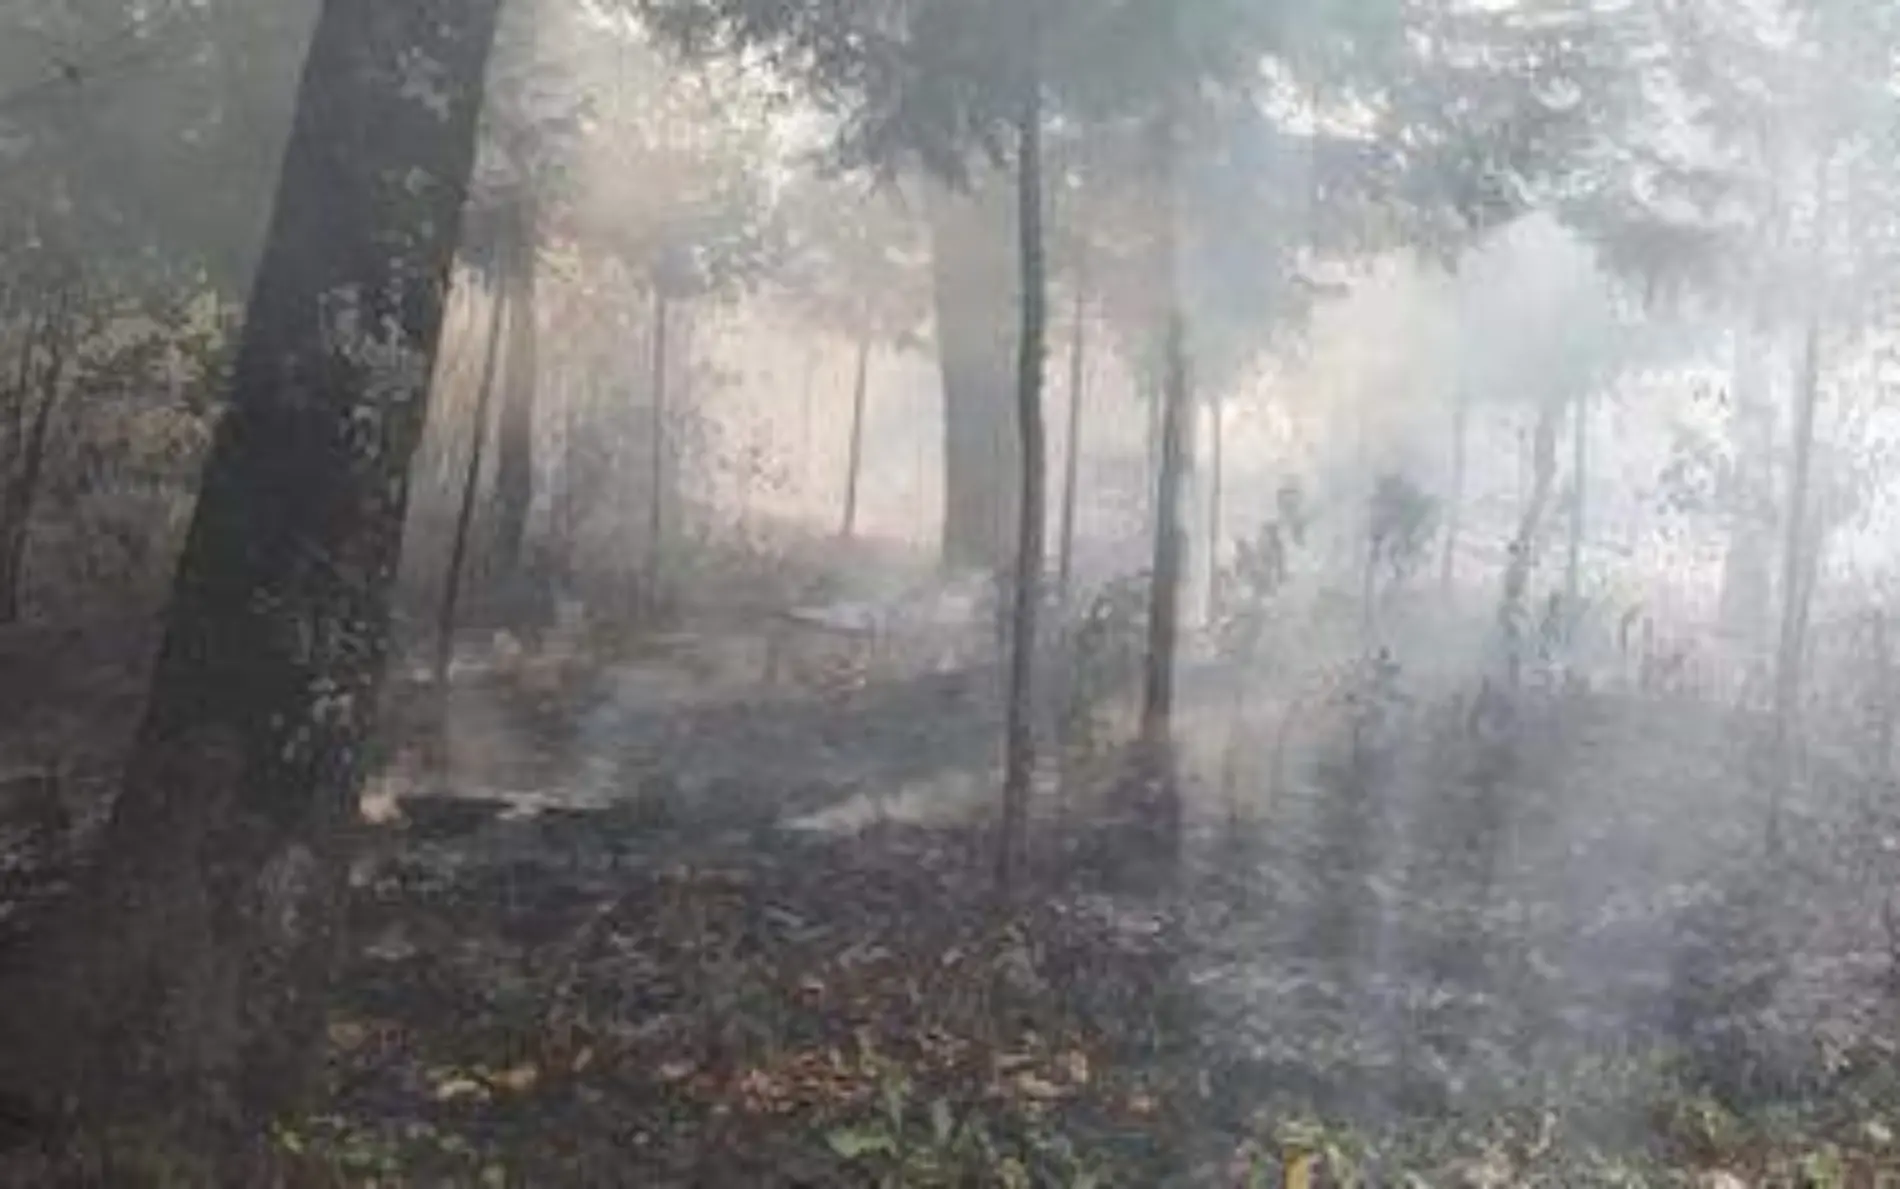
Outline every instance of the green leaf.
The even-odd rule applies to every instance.
[[[941,1146],[950,1143],[954,1130],[954,1120],[950,1106],[944,1098],[938,1098],[932,1104],[930,1110],[932,1128],[936,1143]]]
[[[836,1129],[828,1134],[827,1141],[832,1150],[842,1158],[849,1161],[861,1160],[870,1155],[893,1155],[896,1150],[895,1140],[888,1132],[880,1127],[868,1126],[864,1127]]]

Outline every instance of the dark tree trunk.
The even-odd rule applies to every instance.
[[[652,322],[649,347],[651,359],[650,454],[650,498],[645,570],[644,615],[650,620],[658,616],[664,605],[662,586],[664,579],[668,448],[667,353],[670,302],[664,293],[656,289],[652,301]]]
[[[449,557],[445,569],[437,625],[437,644],[432,672],[439,710],[445,714],[457,627],[457,614],[490,426],[490,411],[498,377],[498,361],[510,299],[498,283],[491,295],[491,310],[484,348],[484,357],[478,381],[478,393],[471,423],[470,449],[463,481]]]
[[[845,492],[840,534],[843,539],[850,540],[855,536],[862,462],[864,425],[866,410],[871,341],[867,333],[861,337],[858,344],[854,382]]]
[[[1017,514],[1015,485],[1007,479],[1018,471],[1019,440],[1011,409],[1014,383],[1008,363],[1018,346],[1010,315],[1014,267],[1009,242],[1012,220],[993,184],[978,184],[975,194],[952,194],[933,188],[930,197],[934,299],[944,391],[945,490],[941,562],[947,570],[1006,571],[1013,553],[1011,546]]]
[[[516,578],[534,499],[535,465],[535,418],[539,364],[537,308],[538,221],[533,200],[523,198],[516,216],[517,224],[512,230],[503,282],[507,287],[508,327],[505,390],[497,431],[495,558],[496,576],[505,582]]]
[[[74,296],[66,289],[48,312],[37,335],[30,336],[23,349],[21,384],[15,395],[25,424],[16,424],[17,453],[0,494],[0,624],[16,623],[21,615],[26,560],[33,512],[38,497],[55,414],[64,394],[65,374],[73,345],[69,328]],[[41,356],[37,372],[32,366],[35,354]]]
[[[387,651],[392,582],[467,181],[497,0],[326,0],[313,35],[263,258],[191,529],[182,552],[146,713],[97,856],[72,894],[37,920],[3,965],[0,1083],[10,1114],[36,1120],[42,1137],[72,1126],[189,1160],[172,1184],[273,1184],[260,1167],[268,1123],[299,1110],[318,1063],[327,985],[340,922],[340,853],[359,789]],[[135,1185],[157,1179],[150,1166],[108,1173],[103,1183]],[[419,63],[431,85],[414,92]]]
[[[1190,406],[1186,319],[1180,292],[1178,247],[1175,228],[1177,172],[1175,119],[1171,113],[1160,133],[1161,181],[1165,204],[1161,219],[1160,283],[1166,286],[1163,334],[1163,371],[1160,396],[1160,438],[1156,488],[1152,583],[1139,744],[1142,772],[1141,803],[1144,831],[1165,855],[1173,855],[1178,847],[1183,813],[1174,756],[1173,720],[1185,530],[1182,511],[1187,465],[1188,418]]]
[[[1814,547],[1810,510],[1814,437],[1819,391],[1821,341],[1818,321],[1811,319],[1805,331],[1795,393],[1795,416],[1790,487],[1782,560],[1781,617],[1775,667],[1774,740],[1776,771],[1771,784],[1767,836],[1771,852],[1779,847],[1783,790],[1792,775],[1792,751],[1801,729],[1800,705],[1808,623],[1809,600],[1815,567],[1811,563]]]
[[[1069,401],[1058,554],[1058,602],[1067,608],[1071,593],[1080,465],[1083,454],[1083,409],[1086,368],[1087,333],[1087,284],[1086,267],[1079,267],[1074,281],[1075,289],[1068,376]]]
[[[1035,763],[1034,714],[1034,665],[1045,546],[1046,485],[1042,407],[1043,371],[1047,326],[1045,249],[1043,234],[1041,80],[1032,74],[1018,121],[1019,158],[1017,163],[1021,330],[1018,355],[1017,414],[1021,466],[1006,735],[1006,766],[1001,833],[998,847],[999,881],[1006,890],[1015,887],[1026,848],[1028,805]]]

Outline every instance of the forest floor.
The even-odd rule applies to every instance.
[[[1112,878],[1126,836],[1061,820],[1043,821],[1035,876],[1008,901],[994,893],[987,818],[997,729],[994,673],[961,669],[799,690],[761,687],[746,656],[707,667],[672,651],[601,664],[577,658],[472,671],[457,682],[446,745],[429,768],[419,764],[421,690],[398,688],[389,713],[388,766],[366,795],[361,855],[352,873],[352,952],[334,990],[327,1111],[281,1131],[279,1146],[313,1186],[983,1186],[1650,1185],[1850,1184],[1892,1153],[1890,1097],[1836,1093],[1800,1112],[1746,1116],[1683,1088],[1641,1051],[1539,1057],[1546,1069],[1497,1093],[1414,1094],[1400,1068],[1437,1061],[1431,1029],[1465,1028],[1443,1051],[1482,1049],[1492,1035],[1471,1021],[1514,1008],[1381,981],[1381,968],[1326,970],[1291,956],[1317,873],[1295,839],[1198,826],[1170,878],[1135,886]],[[79,681],[61,713],[37,709],[40,749],[84,744],[84,730],[130,729],[136,679]],[[1643,751],[1608,711],[1561,765],[1616,787],[1597,755],[1630,753],[1629,768],[1695,764],[1676,730]],[[1571,1012],[1626,955],[1581,948],[1551,958]],[[66,655],[108,668],[106,644]]]

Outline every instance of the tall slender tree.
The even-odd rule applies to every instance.
[[[1035,762],[1034,715],[1034,674],[1039,608],[1042,599],[1046,524],[1046,470],[1042,399],[1047,326],[1047,284],[1044,234],[1043,147],[1043,86],[1039,56],[1041,31],[1037,0],[1023,5],[1024,53],[1020,86],[1022,108],[1017,121],[1017,185],[1022,328],[1018,348],[1017,411],[1021,463],[1020,496],[1010,654],[1003,822],[998,850],[999,881],[1005,889],[1013,888],[1019,876]]]

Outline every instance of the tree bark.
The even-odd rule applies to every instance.
[[[1006,891],[1016,886],[1026,849],[1028,804],[1035,763],[1034,710],[1034,668],[1046,533],[1045,448],[1042,409],[1043,370],[1047,328],[1047,288],[1043,217],[1041,81],[1032,66],[1018,123],[1019,158],[1017,164],[1021,331],[1018,350],[1017,427],[1020,444],[1020,485],[1007,715],[1003,815],[998,851],[998,881]],[[1032,16],[1030,44],[1033,56],[1035,43]]]
[[[505,390],[497,431],[495,555],[496,576],[505,583],[516,578],[534,499],[535,469],[535,429],[538,375],[538,219],[533,199],[524,197],[518,204],[503,280],[507,287],[508,327]]]
[[[1066,609],[1071,594],[1080,464],[1083,453],[1083,408],[1086,367],[1087,333],[1087,275],[1085,266],[1077,268],[1071,332],[1068,385],[1069,395],[1058,557],[1058,604]]]
[[[498,0],[325,0],[311,43],[263,259],[191,529],[182,552],[146,713],[97,854],[73,892],[34,922],[3,966],[0,1087],[10,1115],[38,1121],[42,1138],[77,1128],[190,1160],[172,1183],[262,1184],[267,1125],[300,1109],[320,1054],[326,985],[340,925],[342,839],[354,813],[388,645],[390,600],[407,499],[409,465],[422,431]],[[114,1185],[155,1181],[149,1166],[108,1175]]]
[[[439,712],[445,716],[457,625],[457,612],[490,426],[490,411],[498,377],[498,363],[510,299],[499,282],[491,293],[491,311],[471,428],[471,444],[463,482],[449,557],[445,569],[437,625],[437,644],[432,672]]]
[[[1001,575],[1011,563],[1013,529],[1018,517],[1015,486],[1006,479],[1019,470],[1020,442],[1011,409],[1014,381],[1007,362],[1020,348],[1009,316],[1014,268],[1008,243],[1012,219],[990,184],[979,183],[973,194],[952,194],[933,186],[928,206],[932,236],[933,291],[944,392],[945,498],[941,558],[946,571],[980,570]]]
[[[852,414],[848,447],[847,473],[840,536],[847,541],[855,537],[862,460],[871,342],[869,334],[861,335],[858,343],[853,393]]]

